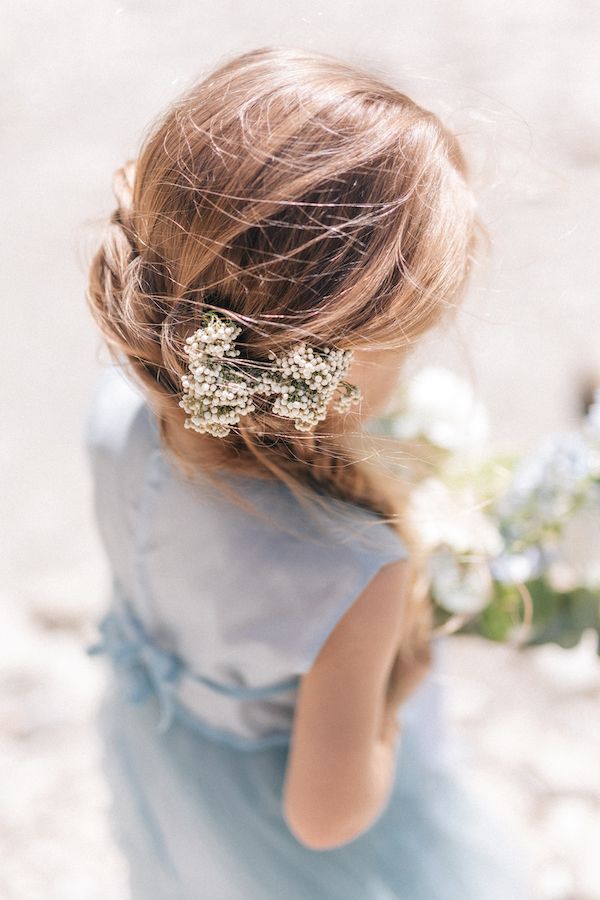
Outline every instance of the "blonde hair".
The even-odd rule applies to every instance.
[[[413,596],[424,600],[423,555],[403,513],[407,487],[389,475],[363,433],[348,433],[348,416],[332,413],[310,433],[295,431],[288,420],[273,414],[266,400],[224,439],[184,429],[180,379],[188,366],[183,344],[208,308],[224,310],[242,329],[237,344],[246,358],[266,362],[268,350],[283,351],[299,340],[345,348],[395,348],[404,353],[446,313],[455,308],[465,289],[480,225],[468,183],[466,163],[457,139],[435,115],[377,77],[324,53],[267,46],[229,60],[173,102],[145,136],[139,155],[116,172],[114,187],[118,203],[89,269],[88,303],[114,359],[128,368],[141,385],[157,417],[162,443],[187,478],[200,471],[216,480],[223,471],[282,480],[300,498],[337,498],[371,510],[398,530],[413,552]],[[427,604],[420,602],[418,619],[430,623]]]

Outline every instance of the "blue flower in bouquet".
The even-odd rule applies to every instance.
[[[542,574],[554,558],[553,550],[537,545],[527,546],[523,551],[514,553],[504,552],[491,561],[490,566],[491,576],[497,581],[508,584],[512,584],[526,582],[538,577]]]
[[[508,543],[537,543],[552,535],[566,520],[587,496],[595,470],[592,448],[583,435],[577,432],[567,432],[546,439],[536,451],[528,455],[516,466],[506,492],[495,504],[493,512],[499,523],[501,532]]]

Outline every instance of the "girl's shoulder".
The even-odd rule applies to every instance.
[[[407,546],[397,532],[373,511],[351,502],[324,495],[319,496],[308,494],[304,500],[299,499],[292,490],[280,480],[267,480],[232,476],[228,480],[234,484],[238,492],[250,501],[258,517],[254,526],[278,535],[285,536],[299,552],[298,543],[305,545],[308,552],[318,546],[322,553],[328,552],[333,560],[336,553],[343,557],[352,554],[360,557],[367,563],[371,561],[381,564],[385,561],[404,558],[408,555]]]

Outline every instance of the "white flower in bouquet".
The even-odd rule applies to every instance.
[[[408,506],[408,515],[424,543],[430,550],[445,544],[458,553],[476,553],[494,556],[502,551],[504,543],[497,528],[482,509],[472,485],[467,484],[452,488],[438,477],[427,477],[420,482],[411,490]]]
[[[451,370],[441,367],[431,366],[422,369],[406,382],[399,396],[400,410],[392,419],[392,433],[397,437],[408,440],[422,438],[443,449],[453,451],[474,446],[479,448],[489,436],[489,420],[485,407],[476,397],[470,384]]]
[[[430,550],[429,567],[432,583],[432,592],[437,603],[450,613],[467,614],[480,612],[489,603],[492,587],[487,558],[499,554],[504,545],[499,532],[479,506],[472,486],[468,484],[451,487],[438,478],[428,477],[414,487],[409,498],[408,515],[423,543]]]
[[[545,579],[547,583],[555,592],[560,593],[566,592],[574,590],[578,587],[582,580],[580,575],[574,567],[564,560],[560,559],[555,559],[548,567],[544,574]]]
[[[441,548],[430,558],[431,587],[436,602],[446,610],[454,614],[476,614],[487,606],[491,598],[492,584],[488,567],[483,560],[475,562],[461,562],[450,548]]]

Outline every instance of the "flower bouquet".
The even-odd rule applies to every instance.
[[[508,641],[522,647],[551,641],[566,647],[576,646],[585,630],[593,629],[598,637],[597,647],[600,654],[600,387],[579,428],[549,436],[525,456],[490,453],[488,442],[488,413],[474,395],[469,384],[449,370],[429,366],[408,380],[384,415],[378,416],[369,427],[374,433],[399,438],[419,447],[419,456],[427,461],[424,472],[411,487],[407,515],[428,551],[429,578],[437,631],[475,633],[491,640]],[[583,527],[585,540],[576,539],[576,553],[569,549],[569,537]]]

